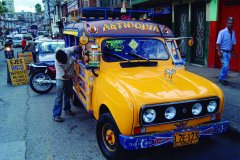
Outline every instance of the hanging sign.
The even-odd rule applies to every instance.
[[[14,86],[23,85],[28,83],[28,76],[26,70],[26,66],[23,58],[18,58],[16,59],[15,58],[7,60],[8,66],[9,71],[13,87]]]

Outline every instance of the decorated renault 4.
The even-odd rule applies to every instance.
[[[109,159],[116,159],[126,154],[130,150],[139,150],[168,144],[174,147],[179,147],[198,143],[203,137],[218,134],[225,132],[229,123],[221,118],[224,104],[224,95],[221,89],[217,85],[206,79],[200,76],[190,72],[179,66],[182,60],[177,46],[176,39],[170,29],[163,25],[149,22],[116,20],[101,20],[70,24],[64,29],[66,44],[70,45],[79,44],[84,49],[83,54],[75,65],[74,93],[73,100],[74,104],[80,103],[86,110],[90,114],[97,120],[96,133],[98,144],[104,156]]]

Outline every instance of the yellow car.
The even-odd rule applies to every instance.
[[[210,136],[225,132],[228,126],[228,121],[220,119],[223,111],[224,97],[222,90],[216,85],[209,80],[187,71],[180,65],[182,60],[172,31],[164,25],[148,22],[137,21],[107,20],[100,21],[92,21],[73,24],[69,24],[64,31],[66,43],[69,46],[79,43],[84,50],[83,54],[75,65],[74,93],[73,102],[76,104],[80,103],[97,121],[96,133],[99,146],[104,156],[109,159],[115,159],[121,157],[130,150],[137,150],[170,144],[176,147],[198,143],[201,137]]]

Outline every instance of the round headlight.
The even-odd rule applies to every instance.
[[[165,118],[169,120],[174,118],[176,115],[176,109],[173,107],[168,107],[165,111]]]
[[[192,114],[195,115],[199,115],[201,113],[202,109],[202,105],[199,103],[197,103],[193,105],[192,110]]]
[[[210,112],[210,113],[215,111],[217,107],[217,105],[216,101],[210,101],[207,107],[208,112]]]
[[[143,118],[144,122],[149,123],[153,122],[154,121],[156,117],[156,113],[154,109],[150,109],[146,110],[143,114]]]

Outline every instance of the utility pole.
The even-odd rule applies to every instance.
[[[50,5],[50,0],[47,0],[48,11],[48,15],[49,19],[48,18],[49,22],[49,30],[52,37],[51,21],[50,12],[50,7],[49,3]]]

